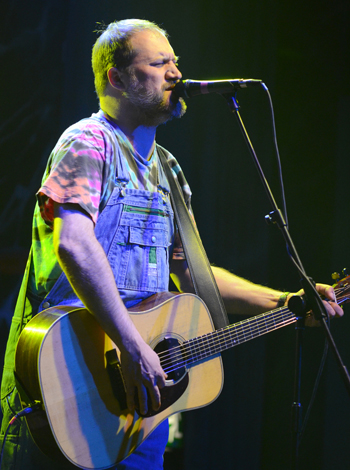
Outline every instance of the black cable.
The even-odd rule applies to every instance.
[[[268,89],[263,82],[262,85],[268,96],[270,107],[272,124],[272,128],[274,144],[277,159],[278,171],[279,181],[282,200],[283,212],[284,217],[287,228],[289,227],[287,211],[285,195],[283,179],[281,162],[278,145],[277,140],[277,136],[275,123],[274,110],[272,100],[270,93]]]

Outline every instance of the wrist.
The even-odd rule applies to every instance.
[[[285,306],[287,302],[290,292],[283,292],[280,296],[277,304],[277,308],[280,308]]]

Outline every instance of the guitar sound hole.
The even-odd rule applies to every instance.
[[[183,365],[183,359],[180,342],[175,338],[165,337],[162,341],[158,343],[154,350],[159,355],[160,355],[162,367],[163,367],[168,375],[167,380],[175,383],[181,379],[186,373],[185,365]],[[165,359],[166,354],[164,353],[169,353]]]
[[[157,354],[160,355],[162,367],[168,375],[167,380],[167,385],[160,389],[161,401],[161,407],[157,410],[153,410],[151,400],[148,393],[148,412],[142,415],[137,407],[136,410],[141,417],[150,417],[159,413],[173,405],[182,395],[188,387],[189,379],[185,365],[182,365],[183,359],[181,348],[181,346],[178,340],[174,338],[164,338],[154,349]],[[138,401],[136,395],[136,404]]]

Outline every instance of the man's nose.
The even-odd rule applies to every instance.
[[[173,63],[172,63],[170,67],[167,71],[166,78],[168,79],[175,80],[173,79],[180,80],[182,77],[182,75],[180,71],[177,66]]]

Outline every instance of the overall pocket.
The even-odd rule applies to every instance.
[[[169,235],[166,224],[162,221],[153,222],[149,219],[145,221],[138,219],[131,219],[126,217],[122,222],[118,229],[109,254],[114,271],[118,289],[128,289],[155,292],[163,291],[168,289],[169,275],[169,248],[170,244]]]

